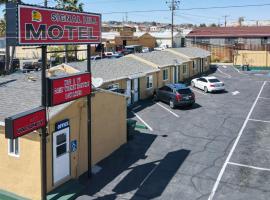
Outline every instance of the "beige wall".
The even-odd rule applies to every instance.
[[[157,81],[157,74],[159,73],[151,73],[144,77],[140,78],[140,99],[146,99],[152,97],[155,89],[156,89],[158,84]],[[148,76],[151,75],[153,76],[153,87],[148,89],[147,88],[147,76]]]
[[[4,132],[4,128],[0,126],[0,189],[13,193],[16,191],[17,195],[31,199],[40,199],[41,195],[41,184],[40,161],[40,138],[38,133],[32,133],[19,139],[19,157],[13,157],[8,155],[8,141],[5,137]]]
[[[139,38],[138,44],[143,46],[146,47],[152,48],[156,47],[156,39],[152,36],[149,34],[147,33],[145,34],[140,37]]]
[[[168,68],[164,68],[160,69],[160,72],[158,72],[158,88],[159,88],[165,85],[166,84],[171,83],[172,81],[172,70],[170,68],[172,67],[166,67]],[[163,71],[164,69],[168,69],[168,80],[165,80],[164,82],[163,77]]]
[[[123,80],[114,81],[105,83],[101,86],[103,89],[107,89],[108,87],[109,86],[113,84],[119,84],[120,89],[126,89],[127,85],[127,80],[125,79],[121,79]]]
[[[55,123],[69,118],[70,126],[70,141],[77,140],[78,144],[78,150],[75,152],[70,154],[71,164],[71,178],[75,178],[81,175],[86,172],[88,167],[87,163],[88,153],[87,137],[86,110],[86,99],[82,99],[73,103],[64,110],[51,119],[48,125],[49,135],[47,138],[47,190],[50,191],[56,187],[54,186],[59,186],[53,184],[53,160],[52,156],[53,154],[52,150],[53,134],[55,130]]]
[[[38,133],[32,133],[19,139],[20,149],[20,158],[12,157],[8,155],[8,140],[5,139],[3,127],[0,127],[0,184],[0,189],[31,199],[38,200],[41,198],[41,179],[40,156],[40,138]],[[100,91],[94,93],[92,99],[92,164],[95,164],[108,156],[127,141],[126,114],[127,114],[126,105],[126,97],[124,96],[108,92]],[[48,192],[59,185],[53,185],[53,168],[52,141],[55,123],[69,118],[70,124],[70,141],[77,140],[78,144],[78,150],[70,154],[71,166],[71,176],[59,184],[63,183],[71,178],[77,178],[88,170],[88,157],[87,110],[87,106],[86,97],[74,102],[73,102],[55,116],[51,118],[48,127],[49,136],[47,138],[47,188]]]
[[[251,66],[257,66],[266,67],[266,66],[270,67],[270,53],[266,51],[236,51],[236,53],[234,57],[234,64],[237,65],[245,65],[249,64]]]
[[[101,93],[96,93],[92,100],[92,134],[93,132],[92,140],[93,150],[92,155],[92,159],[93,164],[95,164],[103,159],[109,155],[116,150],[127,141],[127,129],[126,125],[127,113],[126,97],[110,93],[100,92]]]

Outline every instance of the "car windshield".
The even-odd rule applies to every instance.
[[[211,83],[214,83],[221,82],[217,79],[209,79],[210,84]]]
[[[184,88],[186,89],[178,89],[177,92],[181,94],[190,94],[191,92],[192,91],[188,88]]]

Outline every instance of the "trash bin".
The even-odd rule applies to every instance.
[[[132,132],[135,130],[136,125],[136,121],[134,120],[128,119],[127,122],[127,140],[130,140]]]

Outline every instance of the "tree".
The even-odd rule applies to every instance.
[[[218,26],[214,23],[213,23],[208,26],[210,27],[216,27]]]
[[[83,11],[83,3],[79,3],[79,0],[56,0],[57,5],[55,6],[58,8],[63,9],[68,11],[81,12]],[[69,48],[66,44],[65,49],[66,53],[64,54],[66,55],[65,58],[65,62],[69,61],[68,60],[68,52],[67,52]],[[77,46],[74,46],[75,56],[76,61],[78,57],[77,52]]]
[[[204,23],[202,24],[200,24],[199,27],[206,27],[206,24]]]
[[[239,17],[238,20],[239,26],[242,26],[242,24],[244,21],[244,17]]]
[[[11,59],[10,56],[10,47],[6,45],[6,50],[5,48],[6,53],[5,62],[5,71],[8,73],[10,73],[12,66],[13,61],[15,54],[16,47],[14,45],[12,48]],[[6,32],[6,10],[4,9],[3,11],[4,15],[4,19],[0,20],[0,34],[1,36],[5,36]],[[0,0],[0,6],[3,6],[7,1],[8,0]],[[10,0],[13,2],[18,2],[15,0]]]
[[[4,37],[6,32],[6,21],[3,19],[1,19],[0,22],[0,37]]]
[[[69,11],[80,12],[84,11],[83,10],[83,5],[84,5],[83,3],[79,3],[79,0],[56,0],[57,4],[57,6],[55,7]]]

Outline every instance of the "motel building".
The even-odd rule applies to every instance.
[[[92,87],[92,79],[90,63],[90,56],[88,56],[88,67],[81,73],[74,69],[60,66],[46,70],[47,45],[67,45],[80,44],[87,45],[87,52],[91,51],[91,44],[99,44],[101,40],[101,15],[96,13],[71,12],[39,7],[11,2],[6,2],[6,14],[7,26],[6,41],[8,46],[42,46],[42,72],[36,72],[25,74],[19,72],[9,75],[0,78],[0,193],[0,199],[6,199],[8,195],[13,194],[22,199],[44,200],[48,193],[70,180],[77,179],[87,173],[100,161],[112,153],[127,141],[126,114],[126,96],[124,95]],[[61,18],[56,17],[61,15]]]
[[[41,130],[37,130],[16,139],[7,139],[5,136],[5,118],[21,113],[40,106],[41,94],[41,80],[40,73],[35,72],[30,74],[17,73],[0,78],[0,94],[1,98],[0,105],[0,185],[0,199],[2,194],[13,194],[23,199],[30,199],[37,200],[41,199]],[[47,111],[47,135],[46,140],[47,152],[47,193],[51,191],[70,180],[77,179],[87,173],[88,167],[88,141],[87,118],[87,105],[86,96],[82,98],[53,107],[49,107]],[[92,144],[92,167],[116,150],[127,141],[126,115],[127,111],[126,96],[121,94],[99,89],[94,89],[91,94],[92,106],[91,120]],[[59,66],[50,69],[47,73],[49,77],[78,73],[75,69]]]

